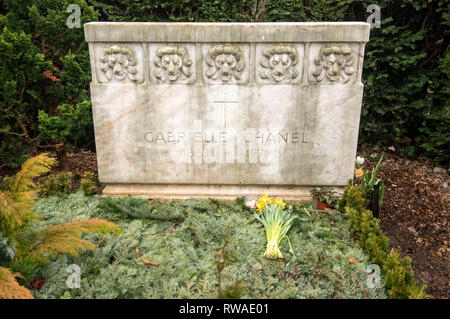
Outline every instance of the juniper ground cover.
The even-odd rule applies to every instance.
[[[35,296],[39,298],[215,298],[220,297],[259,298],[386,298],[383,287],[371,288],[367,286],[367,257],[360,248],[356,247],[351,235],[350,228],[343,214],[337,213],[306,212],[305,207],[293,207],[293,213],[301,217],[294,222],[289,234],[295,256],[290,255],[287,241],[280,245],[286,259],[270,260],[263,258],[266,242],[264,227],[255,218],[253,212],[241,203],[227,203],[211,200],[189,200],[173,202],[149,202],[145,200],[126,198],[119,199],[88,197],[79,192],[68,196],[43,198],[37,201],[36,210],[42,217],[38,227],[64,222],[92,218],[103,218],[114,222],[125,232],[121,236],[85,234],[99,248],[81,253],[79,257],[64,256],[45,267],[42,272],[45,284]],[[77,264],[81,269],[81,279],[80,288],[70,289],[66,284],[69,264]]]

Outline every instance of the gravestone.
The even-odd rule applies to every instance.
[[[129,195],[160,199],[181,199],[193,197],[232,199],[241,196],[252,198],[262,194],[300,201],[310,199],[310,189],[315,186],[331,186],[341,190],[353,176],[363,89],[361,78],[365,43],[369,40],[370,25],[366,23],[94,23],[84,24],[85,36],[89,46],[92,74],[91,91],[99,176],[100,181],[105,184],[104,195]]]

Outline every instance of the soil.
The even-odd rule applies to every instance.
[[[72,183],[71,188],[72,192],[77,190],[81,187],[80,181],[85,175],[85,173],[90,172],[94,174],[94,179],[96,182],[97,187],[92,194],[100,194],[104,186],[98,182],[98,169],[97,162],[96,153],[88,150],[81,149],[76,152],[68,153],[63,157],[58,157],[57,153],[52,151],[48,152],[51,158],[52,157],[58,160],[58,166],[54,167],[50,174],[56,174],[66,172],[72,172]]]
[[[362,168],[366,170],[375,166],[380,155],[383,155],[383,160],[377,177],[382,178],[386,186],[385,194],[382,209],[379,216],[380,220],[380,226],[385,235],[389,237],[392,247],[396,248],[403,255],[411,258],[416,279],[427,286],[427,292],[431,298],[450,298],[450,238],[449,205],[450,193],[449,188],[450,180],[448,168],[435,167],[430,159],[422,158],[413,161],[398,155],[394,148],[384,151],[376,146],[363,145],[357,154],[363,156],[366,160]],[[67,163],[55,168],[54,173],[61,172],[68,168],[74,174],[84,176],[84,172],[93,172],[98,177],[96,156],[94,152],[82,150],[66,155]],[[75,190],[78,186],[75,181],[74,185]]]
[[[65,171],[64,167],[68,167],[70,171],[73,175],[77,174],[83,177],[86,172],[93,172],[96,178],[98,178],[98,173],[96,153],[88,150],[81,150],[75,153],[68,153],[65,159],[67,162],[64,166],[59,162],[59,166],[55,168],[54,173],[57,173]],[[55,153],[50,155],[56,157]]]
[[[385,235],[389,237],[392,247],[398,249],[402,256],[409,256],[412,260],[412,266],[417,280],[428,286],[427,291],[431,298],[449,299],[450,295],[450,240],[449,203],[450,195],[449,188],[450,178],[448,174],[448,168],[434,167],[431,160],[422,158],[414,161],[398,156],[392,147],[392,151],[382,151],[377,147],[363,146],[357,154],[367,159],[362,168],[371,170],[377,163],[380,154],[384,156],[377,177],[381,178],[386,186],[383,204],[379,217],[380,221],[380,227]]]

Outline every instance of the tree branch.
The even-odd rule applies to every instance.
[[[59,149],[64,146],[64,143],[58,143],[60,144],[46,145],[42,145],[38,144],[37,147],[39,148],[46,149],[50,148]]]
[[[23,136],[24,136],[27,143],[31,144],[33,143],[33,139],[30,137],[27,129],[20,117],[16,110],[13,110],[15,117],[16,120],[23,132]]]
[[[26,136],[25,135],[24,133],[19,133],[7,131],[0,131],[0,133],[2,133],[8,135],[12,135],[22,137]]]

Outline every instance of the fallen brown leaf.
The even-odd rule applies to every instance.
[[[30,284],[28,288],[31,289],[33,289],[40,290],[45,282],[45,279],[43,278],[38,278],[36,279]]]
[[[147,265],[155,266],[155,267],[159,266],[159,263],[148,260],[143,258],[142,260],[144,264],[144,265],[149,266]]]

